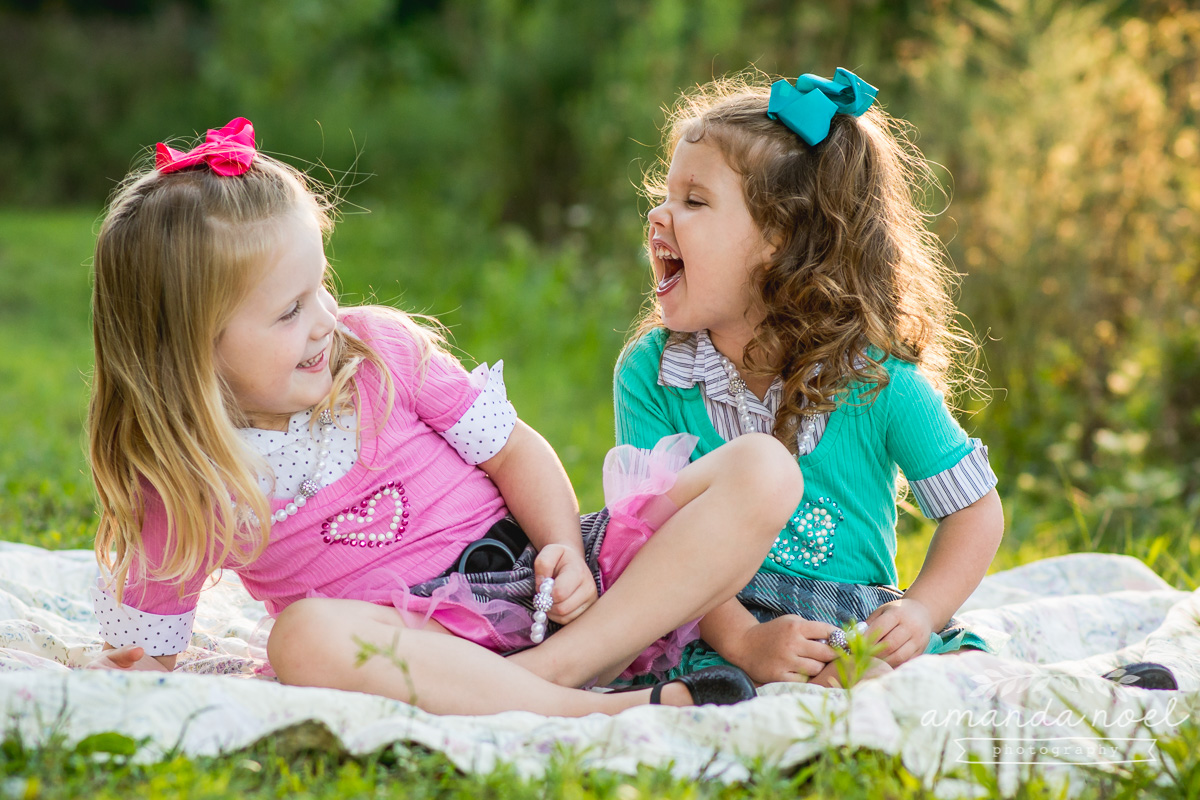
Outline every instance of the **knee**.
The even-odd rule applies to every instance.
[[[780,442],[769,434],[753,433],[739,436],[725,446],[732,448],[730,470],[742,481],[747,500],[746,506],[748,513],[759,515],[763,521],[777,533],[802,500],[804,485],[803,477],[795,456]]]
[[[294,602],[280,613],[273,624],[267,643],[268,660],[276,675],[284,684],[312,685],[320,658],[325,649],[322,645],[322,631],[327,630],[331,614],[330,601],[316,598],[308,598]]]

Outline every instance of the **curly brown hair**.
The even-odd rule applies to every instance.
[[[974,356],[978,346],[955,322],[956,310],[950,295],[958,277],[936,236],[927,227],[928,214],[920,207],[924,192],[939,187],[927,162],[908,137],[909,127],[875,106],[859,117],[835,115],[827,139],[812,147],[766,113],[770,89],[739,76],[714,81],[683,95],[670,112],[664,129],[663,154],[645,177],[644,194],[655,203],[666,197],[665,177],[671,155],[680,141],[713,143],[741,178],[748,211],[766,239],[778,245],[773,256],[750,276],[767,315],[742,354],[749,374],[782,377],[784,391],[773,434],[793,450],[800,417],[834,410],[838,394],[856,381],[868,385],[867,401],[889,382],[882,362],[891,356],[917,364],[940,390],[972,379],[974,369],[964,368],[951,380],[956,354]],[[651,291],[647,309],[636,325],[631,341],[662,325],[661,308]]]

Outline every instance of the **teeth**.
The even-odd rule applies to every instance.
[[[657,258],[662,259],[673,259],[677,260],[677,257],[668,249],[661,247],[656,247],[654,253]]]

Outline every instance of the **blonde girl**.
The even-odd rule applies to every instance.
[[[239,117],[187,153],[159,144],[154,167],[132,173],[113,196],[96,243],[94,301],[95,368],[89,417],[90,459],[102,516],[95,546],[107,577],[92,595],[106,648],[94,667],[170,671],[189,644],[198,593],[212,572],[231,568],[276,619],[267,645],[270,664],[282,682],[363,691],[411,701],[435,713],[493,713],[514,708],[563,715],[612,712],[640,703],[734,702],[754,694],[740,670],[709,671],[640,691],[607,695],[573,688],[631,673],[659,671],[689,637],[687,624],[728,599],[748,580],[801,492],[801,476],[784,448],[765,435],[688,465],[689,440],[670,438],[653,453],[618,448],[611,457],[605,483],[622,486],[606,510],[580,518],[574,494],[559,460],[544,440],[519,420],[505,396],[501,364],[467,373],[427,328],[391,308],[338,308],[323,248],[332,227],[331,203],[303,174],[256,150],[251,123]],[[394,654],[355,664],[364,642]],[[745,534],[735,542],[716,534],[736,524]],[[738,512],[734,498],[754,498],[752,513]]]

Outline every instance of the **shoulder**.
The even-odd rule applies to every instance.
[[[424,364],[431,355],[442,350],[439,336],[433,331],[423,326],[403,311],[385,306],[360,306],[342,311],[339,320],[350,332],[387,361],[394,359]]]
[[[918,365],[895,357],[891,357],[880,363],[888,377],[888,382],[882,393],[895,399],[903,400],[907,399],[922,400],[934,398],[941,402],[942,394],[921,371]]]
[[[656,372],[661,361],[669,333],[666,328],[657,328],[644,334],[626,345],[618,358],[617,365],[617,373],[633,370],[638,371],[643,371],[651,368]]]
[[[341,312],[339,321],[356,336],[368,344],[401,344],[414,341],[417,325],[399,310],[373,306],[359,306]]]
[[[854,410],[855,415],[861,414],[880,419],[903,419],[906,412],[915,409],[944,405],[943,395],[921,371],[917,364],[892,356],[879,359],[879,368],[886,380],[882,385],[862,380],[853,381],[841,396],[845,402],[838,402],[843,408]],[[880,352],[868,350],[868,356],[877,359],[884,355]]]

